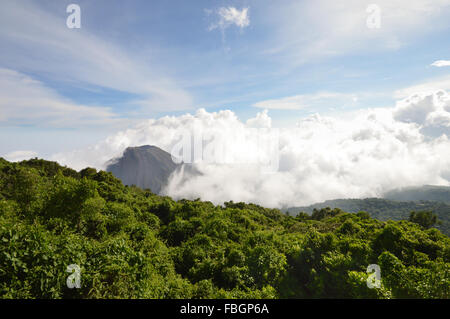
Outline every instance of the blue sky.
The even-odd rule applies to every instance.
[[[431,66],[434,61],[450,60],[450,0],[336,1],[272,1],[267,0],[227,1],[158,1],[74,1],[5,1],[0,4],[0,155],[22,150],[32,151],[44,157],[54,153],[90,145],[116,131],[127,128],[144,119],[191,113],[202,107],[211,112],[226,109],[232,110],[243,121],[267,108],[275,126],[286,127],[294,125],[296,120],[312,113],[340,115],[359,109],[392,106],[399,100],[419,90],[428,88],[450,90],[450,66]],[[66,27],[67,5],[77,3],[81,9],[81,29],[70,29]],[[366,22],[370,14],[365,10],[373,2],[380,8],[380,28],[369,28]]]

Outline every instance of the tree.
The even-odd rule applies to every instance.
[[[410,214],[409,219],[410,222],[416,223],[427,229],[440,222],[437,218],[437,216],[430,211],[424,211],[416,212],[412,211]]]
[[[303,212],[299,212],[296,217],[296,219],[302,221],[307,220],[311,218],[307,213]]]

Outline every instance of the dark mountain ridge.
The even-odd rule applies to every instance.
[[[181,165],[174,163],[170,154],[155,146],[148,145],[136,147],[128,147],[124,152],[122,157],[111,160],[107,166],[106,171],[110,172],[127,186],[135,185],[144,189],[149,189],[156,194],[160,194],[161,190],[166,186],[170,175]]]
[[[446,186],[425,185],[421,186],[407,187],[391,190],[387,192],[383,195],[383,198],[392,200],[405,201],[435,201],[442,202],[450,204],[450,187]]]

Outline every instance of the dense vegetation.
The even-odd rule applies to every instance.
[[[338,209],[319,209],[311,215],[288,216],[275,209],[268,209],[252,204],[227,202],[222,206],[216,206],[209,202],[183,200],[177,201],[134,187],[126,187],[109,173],[88,168],[78,172],[51,162],[36,159],[19,163],[10,163],[0,158],[0,296],[4,298],[321,298],[449,298],[450,239],[434,228],[427,228],[409,221],[379,221],[362,212],[355,214],[346,213]],[[71,263],[81,266],[81,289],[69,289],[66,284],[67,268]],[[378,264],[381,269],[382,286],[370,290],[366,284],[368,264]]]
[[[440,231],[450,237],[450,204],[442,202],[430,201],[400,201],[377,198],[368,198],[364,199],[345,199],[329,200],[325,202],[303,207],[294,207],[287,209],[287,212],[292,215],[296,215],[300,212],[312,213],[314,209],[319,209],[328,207],[335,208],[339,208],[347,212],[356,213],[360,211],[365,211],[373,218],[385,221],[388,220],[399,220],[408,219],[411,212],[430,211],[434,213],[441,222],[440,224],[434,226],[440,230]]]
[[[413,187],[407,187],[393,190],[386,192],[382,198],[395,200],[400,201],[415,201],[419,200],[434,201],[442,202],[450,204],[450,187],[446,186],[424,185],[425,186]]]

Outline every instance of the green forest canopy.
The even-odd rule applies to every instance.
[[[135,187],[126,187],[110,173],[89,168],[78,172],[53,162],[35,159],[18,163],[10,163],[0,158],[0,297],[5,298],[449,298],[450,239],[435,228],[425,228],[408,220],[392,221],[379,221],[362,212],[351,214],[338,209],[323,208],[312,215],[300,214],[296,217],[286,215],[275,209],[269,209],[253,204],[227,202],[220,206],[198,200],[172,200]],[[66,284],[67,266],[75,263],[81,267],[81,289],[69,289]],[[366,282],[368,276],[366,270],[369,264],[379,264],[381,271],[382,284],[380,288],[368,289]]]
[[[434,226],[449,237],[450,233],[450,204],[445,202],[429,201],[422,200],[418,201],[401,201],[378,198],[366,198],[364,199],[341,199],[331,200],[303,207],[292,207],[285,210],[291,215],[296,215],[300,212],[312,213],[314,209],[319,210],[326,207],[339,208],[347,212],[354,213],[361,211],[365,211],[373,218],[380,220],[397,220],[408,219],[411,212],[427,211],[431,211],[437,216],[441,223]]]

